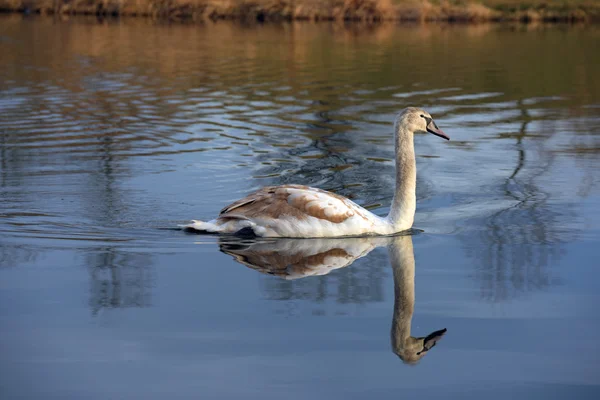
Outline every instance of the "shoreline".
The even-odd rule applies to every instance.
[[[206,21],[233,20],[249,22],[318,21],[353,23],[371,23],[392,22],[427,23],[432,22],[459,23],[512,22],[528,23],[532,22],[563,23],[600,22],[600,1],[597,5],[591,0],[554,1],[550,0],[488,0],[456,1],[398,0],[0,0],[0,13],[11,13],[53,15],[77,15],[123,17],[140,17],[165,20],[184,21]]]

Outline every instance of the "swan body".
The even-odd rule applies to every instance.
[[[200,231],[224,233],[235,233],[245,228],[250,228],[255,235],[263,237],[337,237],[373,234],[383,235],[394,233],[394,229],[387,219],[377,216],[346,198],[320,189],[298,185],[284,185],[263,188],[232,204],[221,211],[218,218],[208,222],[194,221],[185,227]]]
[[[270,186],[260,189],[222,209],[218,217],[208,222],[193,220],[190,224],[182,226],[184,229],[208,233],[232,234],[249,231],[257,236],[268,237],[308,238],[377,235],[387,235],[410,229],[413,223],[416,206],[416,166],[413,137],[415,132],[428,132],[449,140],[447,135],[437,127],[430,114],[419,108],[410,107],[403,110],[397,117],[394,125],[396,158],[396,191],[388,217],[377,216],[343,196],[312,187],[297,185]]]

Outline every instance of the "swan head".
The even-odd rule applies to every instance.
[[[418,132],[427,132],[443,138],[447,140],[450,140],[449,136],[444,133],[437,125],[429,113],[421,108],[409,107],[403,110],[398,116],[396,122],[396,128],[408,128],[408,131],[415,133]]]

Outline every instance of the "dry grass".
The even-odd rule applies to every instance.
[[[400,21],[421,21],[475,22],[494,21],[583,21],[600,20],[600,1],[588,0],[0,0],[0,11],[27,12],[47,14],[80,14],[103,15],[138,15],[172,19],[214,20],[225,19],[260,21],[293,20],[361,21],[366,22],[375,22],[387,20]]]

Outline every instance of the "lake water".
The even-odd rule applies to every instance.
[[[0,398],[129,399],[201,398],[216,399],[395,399],[399,397],[481,399],[597,399],[600,395],[600,352],[597,338],[600,327],[600,130],[599,27],[589,26],[418,26],[348,27],[324,24],[245,26],[224,23],[201,25],[163,24],[142,20],[106,21],[2,16],[0,28]],[[416,136],[418,205],[413,236],[345,241],[243,241],[188,234],[173,228],[191,218],[208,220],[230,202],[263,185],[294,183],[316,186],[347,196],[378,214],[386,214],[393,194],[392,119],[407,105],[424,106],[452,139],[449,143],[431,135]],[[441,329],[427,345],[421,338]]]

